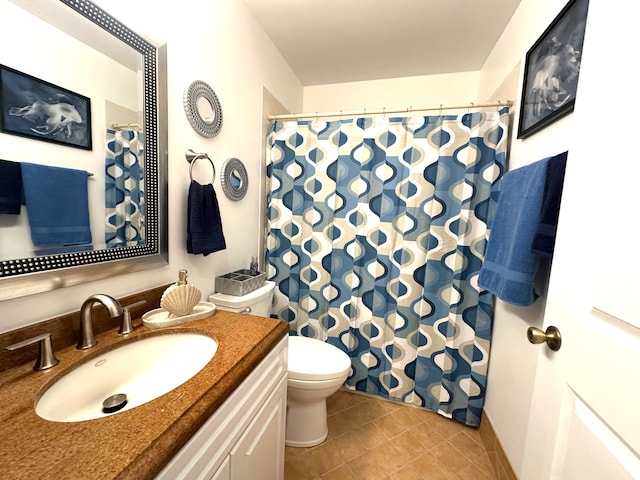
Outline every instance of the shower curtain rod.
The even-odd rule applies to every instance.
[[[307,118],[334,117],[385,114],[406,113],[430,111],[439,110],[470,109],[490,107],[513,106],[513,100],[507,100],[501,101],[482,103],[471,103],[464,105],[445,106],[441,105],[432,107],[426,107],[416,108],[410,107],[403,109],[399,109],[385,110],[387,109],[367,111],[366,109],[358,111],[322,112],[295,114],[268,115],[268,120],[282,120],[286,119],[291,120]]]

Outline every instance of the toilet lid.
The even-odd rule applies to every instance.
[[[326,380],[340,377],[347,374],[351,371],[351,362],[349,356],[338,348],[328,343],[318,340],[300,336],[290,336],[288,347],[288,374],[289,378],[300,380]]]

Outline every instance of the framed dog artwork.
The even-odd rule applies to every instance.
[[[0,64],[0,128],[2,132],[89,150],[92,148],[90,99],[84,96],[9,67]]]
[[[517,139],[526,138],[573,111],[576,97],[589,0],[571,0],[549,26],[527,53],[526,59]]]

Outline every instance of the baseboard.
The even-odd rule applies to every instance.
[[[495,431],[486,413],[482,418],[479,431],[482,441],[486,449],[493,468],[496,475],[496,480],[517,480],[512,468],[499,441],[496,436]]]

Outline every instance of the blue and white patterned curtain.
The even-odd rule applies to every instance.
[[[134,246],[144,243],[146,237],[145,224],[144,166],[143,136],[141,132],[130,130],[123,130],[119,131],[108,129],[106,134],[105,195],[105,219],[106,223],[105,240],[107,247],[124,246]]]
[[[454,115],[395,118],[358,118],[333,121],[278,121],[272,124],[268,140],[268,223],[267,261],[270,277],[277,285],[272,316],[290,322],[290,333],[327,341],[351,355],[353,371],[346,383],[348,388],[431,409],[469,425],[479,425],[485,390],[493,312],[491,295],[477,287],[477,277],[484,255],[493,208],[492,187],[505,171],[508,117],[507,107],[500,110]]]

